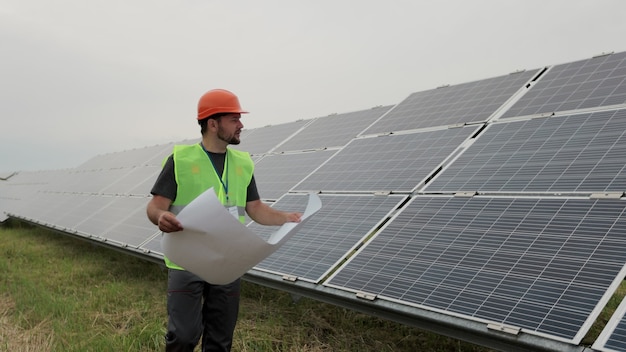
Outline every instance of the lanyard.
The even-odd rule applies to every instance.
[[[224,167],[222,175],[218,175],[218,170],[211,156],[209,151],[207,151],[201,142],[200,144],[205,152],[211,163],[224,189],[226,197],[226,201],[228,205],[229,200],[228,185],[228,174],[227,169],[228,171],[228,165],[227,158],[228,152],[225,153]],[[226,175],[226,182],[222,179],[223,175]]]

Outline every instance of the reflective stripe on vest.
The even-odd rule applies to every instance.
[[[200,144],[175,146],[173,154],[175,174],[177,186],[177,195],[170,208],[173,213],[177,214],[194,199],[209,188],[213,187],[220,202],[226,205],[226,194],[223,185],[208,156]],[[240,222],[245,223],[245,209],[247,194],[247,189],[253,176],[254,164],[248,153],[228,148],[225,161],[223,180],[228,183],[229,192],[228,197],[231,204],[237,206]],[[168,268],[183,270],[164,255],[165,262]]]

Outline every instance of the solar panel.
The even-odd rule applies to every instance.
[[[626,201],[552,198],[511,198],[419,196],[414,198],[367,244],[329,279],[329,286],[376,295],[381,298],[453,314],[457,314],[488,323],[493,322],[578,343],[602,309],[599,303],[611,295],[607,290],[623,279],[626,260]]]
[[[146,168],[154,170],[150,174],[150,175],[135,187],[130,190],[129,195],[149,195],[152,188],[156,180],[162,169],[160,166],[158,167],[147,166]]]
[[[276,200],[286,193],[295,185],[333,155],[337,151],[327,150],[319,150],[321,151],[291,154],[272,154],[264,156],[260,161],[256,162],[254,174],[257,187],[262,198],[267,199]]]
[[[539,79],[502,117],[523,116],[606,106],[626,103],[626,52],[616,53],[554,66]]]
[[[448,167],[442,172],[424,189],[429,192],[477,191],[481,192],[498,191],[521,192],[603,192],[616,191],[623,192],[626,188],[626,110],[615,110],[556,117],[534,119],[505,123],[493,124],[484,130],[470,147],[466,150]]]
[[[119,197],[116,202],[112,203],[99,214],[97,218],[109,222],[109,227],[102,233],[98,236],[134,247],[138,247],[148,239],[157,233],[160,232],[156,226],[150,222],[146,215],[146,208],[149,198],[129,197]]]
[[[32,216],[39,216],[40,221],[55,225],[74,234],[77,225],[85,220],[85,216],[91,216],[82,212],[83,208],[92,209],[97,209],[94,203],[100,205],[102,201],[110,199],[110,197],[103,198],[98,195],[74,193],[42,193],[42,199],[50,199],[50,204],[44,203],[40,205],[50,209],[42,210],[36,210]]]
[[[161,165],[163,158],[172,152],[173,143],[163,144],[147,147],[111,153],[97,156],[87,161],[76,168],[78,170],[96,170],[116,168],[124,168],[135,167],[145,165]]]
[[[17,186],[14,181],[19,178],[19,174],[11,177],[12,181],[8,178],[5,180],[0,180],[0,222],[3,222],[8,219],[6,212],[12,212],[19,208],[20,199],[25,198],[29,198],[30,194],[36,192],[36,190],[30,190],[30,186],[25,188]]]
[[[241,143],[237,145],[230,145],[231,148],[248,152],[254,155],[268,153],[281,144],[281,143],[294,134],[311,121],[312,120],[302,120],[278,125],[267,126],[250,130],[246,134],[241,137]]]
[[[403,134],[354,139],[327,162],[292,189],[298,191],[348,191],[357,192],[362,191],[369,192],[384,191],[409,192],[416,188],[421,181],[428,176],[464,141],[476,131],[478,127],[464,127],[438,130],[418,133]]]
[[[161,166],[144,166],[142,167],[136,167],[128,170],[128,172],[119,178],[110,180],[110,184],[102,189],[101,193],[107,194],[126,195],[133,195],[146,196],[150,194],[150,190],[162,168]]]
[[[130,173],[132,169],[128,168],[107,168],[103,169],[97,169],[83,170],[75,169],[67,170],[63,178],[49,182],[45,189],[48,191],[61,193],[65,192],[76,193],[84,193],[93,194],[102,193],[105,188],[110,187],[111,183],[126,177]]]
[[[84,163],[75,168],[75,170],[91,170],[111,167],[111,165],[117,165],[116,160],[119,156],[120,152],[115,152],[117,153],[113,153],[98,155],[88,160]]]
[[[36,198],[25,202],[20,209],[13,211],[12,215],[23,219],[50,227],[66,231],[73,234],[79,231],[83,236],[87,237],[98,235],[98,231],[93,230],[95,225],[90,222],[89,218],[97,219],[100,211],[116,198],[113,197],[81,193],[58,193],[41,191],[36,194]]]
[[[383,106],[365,110],[328,116],[315,119],[296,135],[285,142],[276,148],[275,152],[310,150],[343,146],[356,136],[374,121],[388,111],[392,106]]]
[[[59,171],[63,176],[45,179],[45,192],[121,195],[136,195],[143,196],[148,195],[155,180],[162,167],[163,160],[172,153],[173,144],[165,144],[155,146],[101,155],[91,159],[77,168]]]
[[[438,126],[453,125],[472,122],[480,122],[485,121],[526,84],[539,70],[531,70],[478,81],[413,93],[384,116],[367,129],[363,134],[373,134],[415,129]]]
[[[88,238],[96,238],[107,241],[113,241],[122,246],[137,247],[159,230],[145,217],[145,210],[149,197],[112,196],[108,195],[68,194],[43,193],[39,195],[35,206],[29,208],[29,213],[20,214],[20,216],[44,225]]]
[[[305,281],[318,282],[340,261],[383,221],[407,197],[394,195],[386,196],[362,195],[329,195],[319,194],[323,206],[294,236],[275,252],[255,267],[255,269],[286,275],[293,276]],[[274,208],[289,211],[303,211],[309,195],[301,194],[287,194],[273,205]],[[250,229],[266,240],[278,228],[251,223]]]
[[[81,204],[80,208],[76,208],[72,213],[74,219],[80,221],[72,228],[82,234],[99,237],[112,225],[110,218],[112,214],[104,210],[107,209],[111,210],[115,208],[108,208],[111,204],[119,200],[119,197],[111,196],[110,195],[104,196],[90,196],[85,202]],[[119,212],[114,214],[120,216],[124,216],[124,212]]]
[[[623,300],[613,314],[611,318],[606,325],[604,329],[592,346],[594,350],[605,352],[613,352],[626,351],[626,319],[623,318],[626,313],[626,300]]]
[[[6,185],[7,182],[3,180],[0,180],[0,224],[8,219],[8,217],[5,212],[6,211],[10,209],[13,202],[13,201],[7,190]]]
[[[30,200],[22,202],[20,207],[17,207],[10,210],[11,214],[20,216],[31,221],[35,221],[46,224],[56,220],[54,217],[49,215],[48,213],[59,208],[59,204],[62,204],[62,200],[58,199],[56,194],[41,193],[37,192],[35,194],[37,201]]]
[[[48,171],[26,172],[21,172],[14,175],[9,179],[1,182],[4,186],[2,189],[2,196],[0,199],[1,206],[0,211],[15,217],[19,214],[23,214],[27,213],[31,215],[36,215],[34,212],[29,210],[29,206],[34,202],[36,204],[39,191],[47,186],[48,182],[61,178],[66,174],[66,170],[50,170]]]

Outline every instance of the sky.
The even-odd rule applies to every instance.
[[[211,88],[229,89],[239,96],[243,108],[251,112],[241,119],[247,129],[361,110],[380,105],[395,105],[415,92],[504,75],[512,72],[586,59],[602,53],[626,51],[626,0],[434,0],[322,0],[308,1],[286,0],[184,0],[180,1],[146,0],[0,0],[0,172],[55,170],[73,168],[98,155],[201,137],[196,120],[197,99]]]

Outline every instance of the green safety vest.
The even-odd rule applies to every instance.
[[[226,205],[226,191],[224,185],[228,188],[229,204],[237,206],[240,221],[245,224],[245,209],[247,198],[247,189],[253,176],[254,164],[249,153],[227,148],[223,176],[218,175],[209,157],[200,144],[193,145],[178,145],[174,146],[173,156],[176,182],[177,186],[177,195],[170,208],[173,213],[177,214],[194,199],[208,189],[213,187],[220,202]],[[174,269],[185,270],[177,265],[164,256],[166,267]]]

